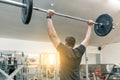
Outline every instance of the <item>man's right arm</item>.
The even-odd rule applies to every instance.
[[[94,23],[94,21],[90,20],[89,20],[87,24],[88,24],[88,28],[85,39],[83,40],[81,44],[85,46],[86,48],[88,45],[91,37],[92,31],[92,27]]]
[[[57,47],[60,43],[61,42],[57,34],[55,29],[51,18],[47,18],[48,30],[48,34],[50,38],[50,39],[55,47],[57,48]],[[55,12],[52,10],[48,10],[48,16],[53,16]]]

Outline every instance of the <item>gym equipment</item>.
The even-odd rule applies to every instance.
[[[0,3],[3,3],[15,6],[20,7],[22,7],[22,22],[25,24],[29,24],[30,20],[31,20],[32,12],[33,4],[33,0],[23,0],[23,3],[21,3],[11,0],[0,0]]]
[[[119,76],[120,75],[120,64],[117,63],[114,63],[114,64],[108,64],[107,66],[109,66],[108,69],[111,69],[108,72],[106,76],[105,80],[120,80],[120,76]],[[110,65],[111,65],[111,68]],[[107,68],[107,67],[106,68]]]
[[[27,4],[26,5],[25,9],[23,6],[22,11],[22,20],[24,24],[28,24],[30,22],[32,14],[33,1],[34,0],[23,0],[23,4]]]
[[[113,27],[113,23],[112,25],[113,20],[111,16],[107,14],[103,14],[99,16],[96,20],[97,23],[102,23],[101,27],[100,25],[96,25],[95,23],[94,28],[94,30],[96,34],[100,36],[104,36],[108,34],[112,29]]]
[[[31,19],[32,14],[32,10],[40,11],[43,12],[48,13],[48,10],[43,9],[41,8],[33,7],[33,0],[23,0],[23,3],[18,2],[10,0],[0,0],[0,3],[3,3],[19,7],[22,7],[22,20],[24,24],[29,24],[29,23]],[[103,14],[99,16],[94,24],[95,24],[94,27],[95,33],[99,36],[105,36],[112,30],[113,24],[113,22],[112,24],[113,20],[111,16],[107,14]],[[55,15],[71,19],[78,20],[76,21],[88,22],[88,20],[72,16],[68,15],[67,15],[60,13],[55,12]]]

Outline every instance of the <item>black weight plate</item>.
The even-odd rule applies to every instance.
[[[101,15],[96,19],[96,23],[102,23],[103,25],[102,26],[97,24],[94,25],[94,29],[95,33],[99,36],[106,36],[112,29],[113,25],[112,21],[113,23],[113,20],[111,16],[107,14],[103,14]]]
[[[27,4],[26,5],[25,9],[23,6],[22,11],[22,22],[25,24],[29,24],[30,21],[32,16],[32,12],[33,4],[33,0],[23,0],[23,4]]]

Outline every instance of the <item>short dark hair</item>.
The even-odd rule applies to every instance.
[[[65,39],[67,45],[71,47],[74,47],[76,41],[74,37],[72,36],[67,36]]]

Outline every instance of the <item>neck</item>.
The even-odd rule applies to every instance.
[[[74,47],[68,46],[69,48],[73,48]]]
[[[69,46],[66,44],[65,44],[67,47],[72,48],[74,47]]]

